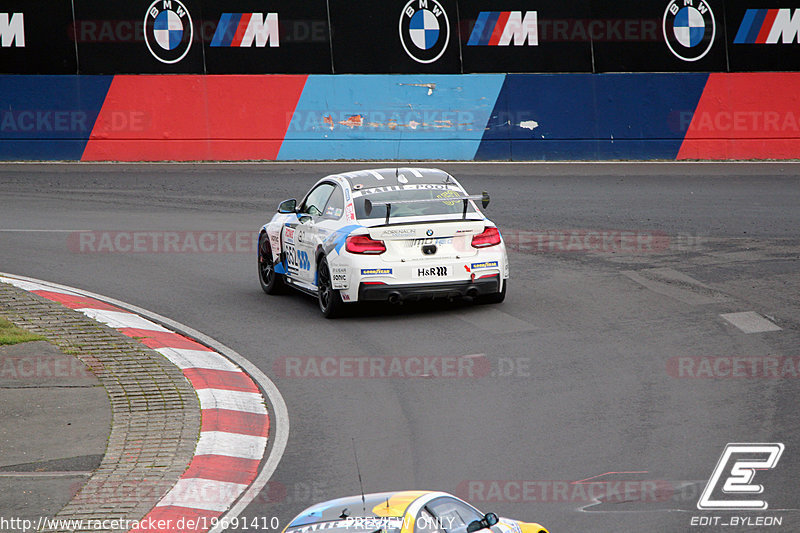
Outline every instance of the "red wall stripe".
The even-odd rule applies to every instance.
[[[276,159],[292,116],[307,79],[307,75],[224,75],[212,76],[190,75],[116,75],[113,80],[82,156],[83,161],[102,160],[229,160]]]
[[[678,159],[792,159],[800,156],[800,72],[781,73],[719,73],[710,75],[678,154]]]

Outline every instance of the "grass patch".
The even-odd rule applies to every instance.
[[[23,329],[16,326],[10,322],[0,317],[0,345],[9,345],[38,340],[46,340],[43,336],[31,333]]]

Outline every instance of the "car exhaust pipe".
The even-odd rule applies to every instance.
[[[397,292],[393,292],[389,294],[388,298],[388,302],[391,304],[396,304],[400,302],[401,301],[401,297],[399,293]]]
[[[471,298],[473,298],[473,299],[478,297],[478,290],[476,287],[472,287],[467,290],[466,295]]]

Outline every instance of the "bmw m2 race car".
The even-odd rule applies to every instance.
[[[403,491],[397,492],[378,493],[348,497],[317,504],[304,510],[288,524],[282,533],[313,533],[318,532],[339,533],[472,533],[484,530],[488,533],[548,533],[544,527],[536,523],[527,523],[505,518],[499,518],[493,513],[483,514],[466,502],[447,493],[427,491]]]
[[[288,286],[317,297],[324,317],[339,315],[347,303],[370,301],[398,302],[438,297],[451,298],[466,296],[489,303],[499,303],[505,299],[509,271],[505,246],[498,228],[480,212],[476,200],[485,208],[489,202],[489,194],[470,196],[450,174],[439,169],[391,168],[331,175],[319,180],[299,203],[294,198],[282,202],[272,220],[261,228],[258,243],[259,282],[266,293],[273,294]]]

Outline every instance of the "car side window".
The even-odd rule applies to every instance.
[[[475,520],[479,520],[483,517],[474,508],[458,500],[451,498],[440,498],[433,501],[426,506],[432,513],[447,533],[464,533],[468,524]]]
[[[325,207],[324,214],[325,218],[333,218],[337,219],[341,217],[344,211],[344,196],[341,187],[336,186]]]
[[[323,210],[335,186],[326,182],[313,189],[306,199],[301,207],[300,212],[306,214],[314,216],[319,216],[323,214]]]
[[[424,508],[422,508],[415,519],[414,526],[414,533],[444,533],[438,520],[429,512]]]

